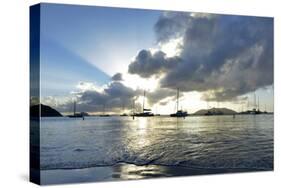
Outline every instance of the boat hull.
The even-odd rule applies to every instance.
[[[140,113],[138,114],[134,114],[134,116],[139,117],[150,117],[155,115],[151,113]]]
[[[178,113],[170,114],[170,117],[184,117],[188,116],[187,112],[181,111],[176,112]]]
[[[189,115],[185,114],[179,115],[180,114],[171,114],[170,117],[187,117]]]
[[[75,115],[71,115],[67,117],[72,118],[83,118],[82,114],[81,116],[79,115],[77,115],[73,116]]]

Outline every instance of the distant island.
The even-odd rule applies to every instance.
[[[37,117],[39,113],[39,105],[41,109],[41,117],[62,117],[63,115],[56,110],[52,108],[49,106],[41,104],[39,104],[37,105],[31,106],[30,109],[30,116],[33,117]]]
[[[212,108],[210,109],[202,109],[194,113],[194,115],[230,115],[237,114],[237,112],[233,110],[226,108]]]

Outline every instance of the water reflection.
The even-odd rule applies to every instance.
[[[143,179],[149,177],[158,177],[163,176],[164,173],[165,175],[165,170],[163,167],[154,165],[144,166],[139,166],[131,164],[121,164],[113,167],[113,170],[114,172],[112,176],[113,178],[118,179],[130,180]]]
[[[59,119],[43,119],[41,129],[42,133],[41,140],[41,169],[66,168],[85,168],[95,166],[111,166],[121,163],[128,163],[141,166],[152,165],[163,165],[205,168],[234,169],[232,168],[263,169],[273,169],[273,116],[248,116],[237,116],[234,120],[232,116],[189,117],[187,118],[153,117],[137,117],[134,121],[131,117],[87,118],[83,121]]]

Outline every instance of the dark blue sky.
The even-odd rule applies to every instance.
[[[41,71],[42,96],[57,95],[64,95],[74,90],[79,81],[86,81],[95,83],[98,85],[102,85],[108,82],[113,74],[119,71],[126,69],[131,60],[140,49],[151,47],[155,40],[153,28],[154,24],[161,13],[160,11],[141,10],[135,9],[113,8],[86,6],[51,4],[42,4],[41,13]]]

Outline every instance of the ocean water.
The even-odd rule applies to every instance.
[[[115,166],[122,163],[130,164],[139,166],[156,165],[160,166],[183,167],[191,169],[226,169],[229,171],[237,169],[254,170],[273,170],[273,115],[236,115],[236,117],[228,116],[192,116],[184,118],[154,117],[138,117],[133,120],[132,117],[121,117],[117,116],[109,117],[86,117],[85,120],[64,117],[56,118],[42,118],[41,127],[41,170],[68,169],[81,169],[93,167],[102,167]]]

